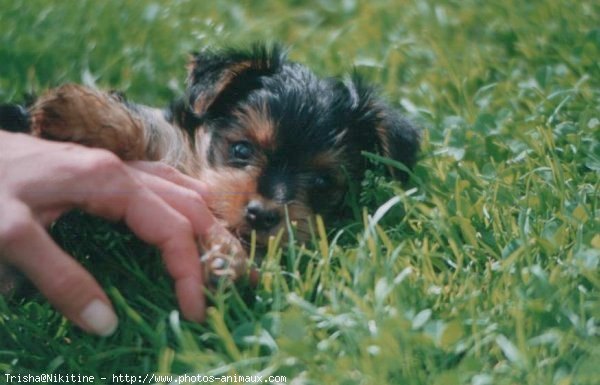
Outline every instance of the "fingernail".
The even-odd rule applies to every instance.
[[[115,331],[118,325],[118,319],[110,307],[102,301],[95,299],[88,304],[80,314],[82,320],[91,331],[101,336],[109,336]]]

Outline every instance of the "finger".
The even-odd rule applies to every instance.
[[[204,197],[208,192],[207,186],[199,180],[188,176],[180,172],[173,167],[161,162],[145,161],[131,161],[126,163],[133,168],[154,175],[178,185],[194,191]]]
[[[167,261],[177,261],[168,265],[169,272],[176,280],[197,274],[198,289],[191,296],[198,299],[195,305],[181,308],[185,317],[194,320],[202,320],[204,315],[203,291],[201,287],[202,276],[193,265],[198,257],[196,241],[191,225],[188,220],[132,176],[128,167],[113,154],[105,150],[91,149],[71,144],[54,144],[50,145],[45,143],[47,147],[44,156],[45,161],[43,165],[32,163],[28,165],[32,172],[41,173],[43,169],[52,171],[52,175],[31,180],[26,179],[16,187],[14,193],[38,215],[43,212],[51,213],[37,218],[45,223],[54,218],[53,211],[58,212],[69,208],[78,207],[90,213],[112,220],[122,220],[143,240],[159,247]],[[53,183],[48,183],[50,177]]]
[[[144,185],[161,198],[177,211],[189,219],[193,227],[195,234],[202,236],[210,230],[214,225],[224,229],[218,222],[197,190],[186,187],[184,184],[179,184],[170,180],[142,170],[136,167],[132,171],[137,178],[142,181]],[[137,162],[140,163],[150,163],[148,162]],[[192,178],[186,177],[187,178],[193,180]]]
[[[4,260],[23,272],[49,301],[65,316],[86,331],[105,336],[112,334],[117,329],[118,321],[108,298],[94,279],[86,270],[73,259],[62,251],[51,239],[44,229],[34,220],[28,208],[14,204],[10,211],[11,218],[6,222],[6,230],[2,235],[3,243],[2,252]]]
[[[47,199],[54,199],[54,204],[63,204],[67,202],[92,214],[114,220],[123,220],[134,233],[141,239],[160,248],[168,271],[178,285],[178,280],[197,281],[196,285],[187,284],[190,292],[183,297],[179,297],[181,309],[185,317],[191,320],[200,321],[204,320],[204,303],[201,272],[198,259],[199,255],[193,229],[190,221],[153,192],[122,162],[112,154],[101,150],[88,150],[81,153],[76,167],[69,172],[73,177],[57,180],[55,188],[58,193]]]
[[[205,253],[216,247],[227,257],[228,270],[233,269],[236,278],[244,275],[246,267],[247,256],[238,240],[219,223],[215,218],[200,195],[189,189],[174,184],[166,180],[151,174],[137,170],[134,171],[139,179],[154,192],[162,198],[170,205],[189,219],[195,232],[198,236]]]
[[[126,223],[141,239],[157,246],[160,250],[167,270],[174,280],[179,306],[185,318],[199,322],[203,321],[205,317],[205,305],[203,285],[203,276],[201,272],[199,253],[196,244],[194,232],[190,221],[151,191],[143,187],[148,191],[132,194],[125,206],[122,218]],[[93,214],[95,210],[90,210]]]

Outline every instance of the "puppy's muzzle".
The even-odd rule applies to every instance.
[[[269,208],[263,201],[254,199],[249,202],[245,209],[245,218],[250,227],[258,231],[269,231],[278,225],[281,221],[281,214],[277,208]]]

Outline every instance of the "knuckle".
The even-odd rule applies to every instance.
[[[160,162],[156,162],[152,167],[152,171],[155,175],[167,180],[173,183],[180,185],[185,185],[185,176],[178,170],[174,167],[170,165]]]
[[[85,149],[86,148],[79,144],[71,142],[55,142],[57,143],[52,142],[62,151],[67,152],[74,152],[76,153],[85,150]]]
[[[168,179],[173,178],[175,178],[179,177],[179,172],[174,168],[173,167],[163,163],[158,163],[157,165],[157,169],[158,173]]]
[[[15,210],[11,213],[0,222],[0,245],[2,249],[7,248],[11,248],[11,245],[25,239],[30,235],[35,224],[30,212],[23,210]]]
[[[57,297],[61,297],[70,292],[70,289],[69,289],[74,281],[71,274],[68,272],[64,272],[53,279],[51,284],[46,289],[45,295],[50,299]]]
[[[108,151],[99,149],[93,149],[90,153],[87,160],[86,164],[87,168],[95,172],[106,173],[116,173],[120,172],[124,170],[124,166],[121,160],[114,154]]]
[[[177,220],[174,223],[173,231],[177,233],[178,234],[192,234],[193,232],[191,223],[185,217],[181,216],[179,216]]]
[[[168,230],[164,233],[162,238],[157,244],[161,249],[165,247],[170,247],[180,243],[185,238],[193,236],[193,228],[190,221],[182,215],[178,214],[178,215],[173,216],[169,222],[169,226]]]
[[[45,295],[50,299],[55,301],[58,299],[65,302],[74,302],[76,297],[81,295],[88,289],[87,285],[90,283],[75,269],[66,269],[59,275],[57,275],[45,289]]]
[[[185,178],[183,174],[175,168],[169,165],[161,164],[160,169],[158,175],[167,180],[179,185],[185,185]]]
[[[189,203],[192,208],[194,208],[198,206],[205,206],[206,204],[203,198],[198,194],[188,189],[185,189],[184,193],[183,193],[185,198]]]

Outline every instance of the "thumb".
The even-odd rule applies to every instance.
[[[86,331],[104,336],[112,334],[116,329],[118,321],[108,298],[90,273],[57,246],[44,229],[33,219],[29,210],[25,207],[15,210],[14,205],[10,212],[13,220],[5,221],[4,229],[10,229],[2,233],[2,255],[5,261],[23,272],[49,301],[65,316]]]

